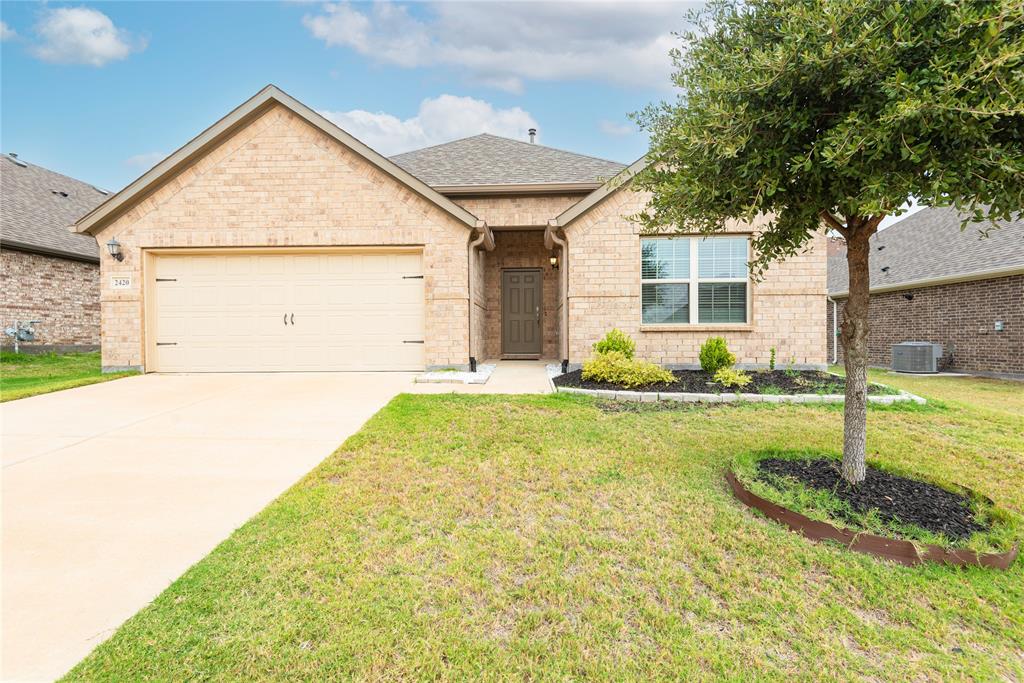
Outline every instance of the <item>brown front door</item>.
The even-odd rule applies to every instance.
[[[540,269],[506,270],[502,272],[502,354],[507,355],[540,355],[542,348],[541,332],[542,328],[542,273]]]

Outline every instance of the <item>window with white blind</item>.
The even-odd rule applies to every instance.
[[[642,323],[650,325],[677,324],[734,324],[747,322],[748,281],[749,277],[748,254],[749,245],[747,237],[714,236],[710,237],[646,237],[641,239],[641,297]]]

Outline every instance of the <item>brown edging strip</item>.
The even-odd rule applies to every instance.
[[[752,493],[743,486],[731,471],[726,470],[726,478],[736,498],[749,507],[759,510],[770,519],[779,522],[813,540],[831,540],[838,541],[851,550],[876,556],[910,566],[930,561],[960,566],[980,566],[1003,570],[1008,569],[1017,556],[1020,544],[1015,544],[1011,550],[1004,553],[990,553],[982,554],[966,549],[948,550],[933,544],[921,544],[921,553],[912,542],[884,537],[864,532],[858,533],[848,529],[836,527],[828,523],[815,520],[771,502]]]

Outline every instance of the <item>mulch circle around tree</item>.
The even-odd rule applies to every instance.
[[[726,470],[726,478],[736,498],[747,506],[757,510],[770,519],[782,524],[812,540],[825,540],[838,542],[848,549],[906,565],[913,566],[927,561],[958,566],[979,566],[1007,571],[1019,553],[1019,544],[1015,544],[1009,551],[998,553],[980,553],[967,549],[947,549],[937,545],[913,542],[835,526],[827,522],[816,520],[767,500],[748,490],[731,471]]]
[[[676,379],[673,383],[661,383],[630,389],[636,391],[647,391],[693,393],[719,393],[736,391],[755,394],[773,393],[790,395],[801,394],[830,393],[842,394],[844,390],[844,378],[820,371],[789,371],[781,370],[748,372],[752,382],[741,388],[728,388],[714,382],[711,374],[701,370],[671,370]],[[557,376],[553,380],[554,384],[560,387],[605,390],[624,390],[624,387],[610,383],[582,380],[582,370],[576,370]],[[886,389],[869,383],[868,394],[886,393]]]
[[[768,458],[758,462],[758,478],[772,485],[780,486],[779,478],[790,477],[811,488],[829,492],[837,498],[849,504],[852,509],[862,514],[874,509],[882,521],[914,525],[954,541],[966,540],[975,533],[990,528],[976,521],[970,498],[929,483],[894,475],[869,466],[864,481],[856,486],[849,485],[841,476],[838,461],[824,458],[811,460]]]

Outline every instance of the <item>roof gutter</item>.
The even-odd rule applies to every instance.
[[[594,182],[590,183],[535,183],[513,184],[446,185],[433,185],[432,188],[443,195],[452,196],[463,196],[516,195],[582,193],[590,192],[600,187],[601,183]]]
[[[94,257],[82,254],[44,247],[29,244],[3,238],[0,242],[0,247],[18,251],[56,257],[83,262],[98,264],[101,261],[98,255]]]
[[[888,284],[870,288],[870,294],[882,293],[942,285],[947,284],[953,284],[1020,274],[1024,274],[1024,264],[1019,265],[976,271],[969,273],[959,274],[914,280],[898,283]],[[845,298],[850,294],[847,290],[827,294],[831,298]]]

